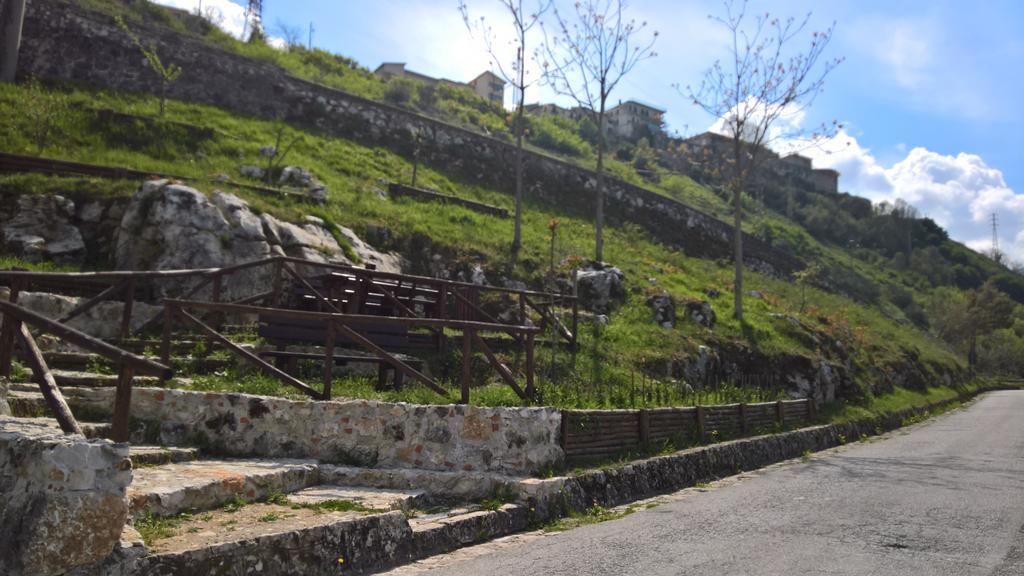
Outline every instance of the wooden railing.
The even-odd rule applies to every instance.
[[[83,296],[84,300],[53,324],[63,326],[106,300],[117,298],[123,305],[118,340],[122,342],[163,322],[162,362],[169,363],[170,337],[177,323],[184,323],[265,372],[315,398],[331,398],[332,353],[337,340],[345,340],[367,350],[376,360],[446,396],[446,389],[352,327],[353,323],[420,328],[434,332],[438,345],[444,347],[446,329],[460,332],[463,361],[461,382],[461,402],[469,402],[470,358],[475,350],[482,352],[498,377],[524,399],[534,397],[535,337],[543,329],[528,325],[527,318],[530,311],[553,328],[560,341],[575,350],[578,309],[576,296],[488,286],[277,256],[221,268],[157,271],[124,271],[65,273],[16,270],[0,271],[0,285],[7,284],[15,296],[20,291],[38,290]],[[319,391],[234,343],[218,329],[225,314],[256,314],[269,319],[298,319],[315,323],[326,331],[323,387]],[[502,363],[483,334],[507,333],[525,355],[523,387],[511,368]],[[518,315],[515,323],[501,322],[482,308],[479,297],[490,292],[517,299]],[[234,301],[225,300],[225,288],[230,276],[265,267],[269,285],[253,285],[242,298],[234,287]],[[163,304],[163,311],[141,321],[133,321],[136,299]],[[297,309],[293,291],[286,290],[286,280],[301,288],[314,309]],[[2,345],[14,337],[0,337],[0,376],[10,373],[10,352]],[[159,300],[160,282],[179,282],[181,296]],[[559,317],[559,309],[572,311],[569,327]],[[325,272],[319,277],[302,275],[299,269]],[[389,315],[366,313],[375,304]]]
[[[11,373],[12,358],[15,348],[15,338],[20,342],[22,355],[28,363],[44,397],[65,434],[82,433],[81,429],[67,405],[28,326],[34,327],[43,333],[50,334],[90,352],[96,353],[116,364],[119,370],[112,423],[112,439],[119,442],[128,441],[132,383],[135,372],[156,376],[166,379],[172,377],[173,373],[169,367],[121,349],[67,326],[61,322],[52,320],[17,305],[18,291],[12,290],[8,301],[0,301],[0,311],[3,315],[3,323],[0,329],[0,376],[9,377]]]

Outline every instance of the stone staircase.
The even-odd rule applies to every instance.
[[[525,506],[492,501],[483,507],[479,503],[514,484],[517,479],[494,475],[409,469],[385,469],[342,466],[309,459],[269,458],[226,458],[204,452],[200,446],[131,445],[128,450],[134,474],[127,492],[130,514],[119,549],[91,574],[181,574],[215,572],[218,566],[234,566],[269,573],[335,574],[347,564],[346,574],[391,566],[524,529],[529,515]],[[46,359],[88,438],[104,438],[110,435],[109,415],[75,405],[76,395],[97,387],[114,387],[117,376],[94,371],[105,367],[103,360],[88,353],[47,353]],[[14,382],[9,385],[8,400],[14,417],[54,422],[36,383]],[[223,361],[207,362],[187,356],[196,343],[178,341],[173,346],[179,365],[212,370],[224,367]],[[136,376],[134,386],[160,386],[159,380]],[[126,346],[139,351],[152,350],[154,342],[137,341]]]

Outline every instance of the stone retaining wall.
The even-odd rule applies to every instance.
[[[134,388],[130,410],[141,440],[166,445],[195,445],[215,453],[243,456],[309,457],[332,463],[452,471],[524,474],[562,463],[565,454],[559,444],[560,411],[552,408],[484,408],[461,405],[417,405],[360,400],[334,401],[300,401],[242,394],[210,393],[152,388]],[[113,403],[113,389],[87,389],[67,393],[68,402],[76,413],[109,413]]]
[[[126,491],[132,477],[127,445],[101,440],[87,440],[79,435],[66,436],[49,420],[0,418],[0,574],[47,575],[62,574],[74,567],[97,562],[110,554],[119,541],[128,513]]]
[[[168,97],[222,107],[235,112],[265,118],[280,118],[367,144],[384,146],[411,157],[414,135],[421,140],[420,158],[426,163],[497,189],[512,191],[514,146],[509,143],[409,111],[295,78],[274,65],[217,49],[196,38],[163,27],[135,24],[135,32],[155,48],[165,63],[180,65],[185,73],[168,88]],[[151,70],[110,16],[59,0],[33,0],[27,8],[18,75],[71,81],[136,92],[153,92],[159,88]],[[732,226],[676,201],[614,178],[608,178],[606,215],[610,223],[631,222],[641,226],[664,243],[681,248],[691,256],[731,259]],[[528,150],[524,158],[524,188],[537,198],[588,217],[592,214],[596,175],[592,170]],[[745,258],[751,267],[769,273],[785,275],[803,267],[797,258],[749,235],[744,241]]]

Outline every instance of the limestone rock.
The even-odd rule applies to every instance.
[[[71,327],[98,338],[113,339],[119,337],[124,303],[116,301],[101,302],[72,320],[67,324]],[[19,294],[18,304],[48,318],[56,320],[68,313],[87,299],[40,292],[23,292]],[[162,307],[136,301],[133,306],[131,324],[133,330],[139,327],[153,317],[162,313]]]
[[[656,323],[665,328],[674,328],[676,319],[676,305],[673,297],[669,294],[664,292],[649,297],[646,303],[652,309],[654,320]]]
[[[601,313],[609,312],[614,303],[623,301],[626,294],[623,284],[625,276],[620,269],[609,264],[598,262],[590,262],[587,267],[579,271],[577,276],[578,294],[581,304],[585,309]]]
[[[261,180],[264,178],[265,172],[263,168],[253,165],[242,165],[239,170],[241,176],[254,179]]]
[[[713,328],[716,322],[717,317],[710,303],[706,301],[688,301],[686,305],[687,316],[696,324],[709,328]]]
[[[309,187],[314,183],[314,178],[311,172],[304,168],[296,166],[286,166],[282,171],[279,179],[279,183],[303,187]]]
[[[75,212],[75,206],[72,201],[58,195],[35,195],[27,194],[19,197],[14,215],[10,220],[0,225],[4,244],[10,252],[26,260],[36,262],[50,260],[61,263],[78,263],[85,254],[86,247],[80,231],[72,222]]]
[[[164,180],[146,182],[131,200],[120,222],[116,252],[116,264],[119,269],[162,270],[229,266],[277,255],[284,255],[321,262],[351,264],[326,224],[319,218],[308,216],[300,223],[284,222],[266,213],[257,215],[244,200],[230,193],[214,192],[209,199],[196,189]],[[230,276],[223,288],[225,296],[235,299],[249,295],[269,285],[270,268],[256,268]],[[397,255],[377,251],[350,230],[340,228],[341,232],[362,259],[390,272],[401,272],[402,262]],[[160,288],[170,294],[185,287],[166,282]]]

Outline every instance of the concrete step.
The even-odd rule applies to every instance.
[[[101,374],[85,371],[62,370],[52,369],[51,371],[58,385],[62,388],[66,386],[75,387],[116,387],[118,375],[114,374]],[[133,386],[160,387],[162,383],[160,379],[152,376],[140,376],[136,375],[133,379]]]
[[[416,556],[421,558],[444,553],[524,530],[532,523],[530,510],[525,506],[517,504],[505,504],[494,510],[479,510],[459,509],[413,518],[408,521],[412,529],[413,547]]]
[[[421,506],[426,505],[426,493],[421,490],[407,490],[329,485],[316,485],[287,495],[288,502],[299,505],[312,504],[320,504],[330,501],[337,501],[351,502],[358,506],[368,509],[381,511],[400,510],[411,512]]]
[[[195,448],[190,448],[131,445],[129,452],[130,458],[136,470],[142,467],[156,466],[193,461],[197,460],[199,456],[199,450]]]
[[[290,493],[318,484],[319,466],[316,460],[282,459],[203,459],[135,470],[128,493],[133,517],[148,513],[158,516],[170,516],[185,512],[211,510],[237,500],[252,501],[263,499],[274,493]]]

